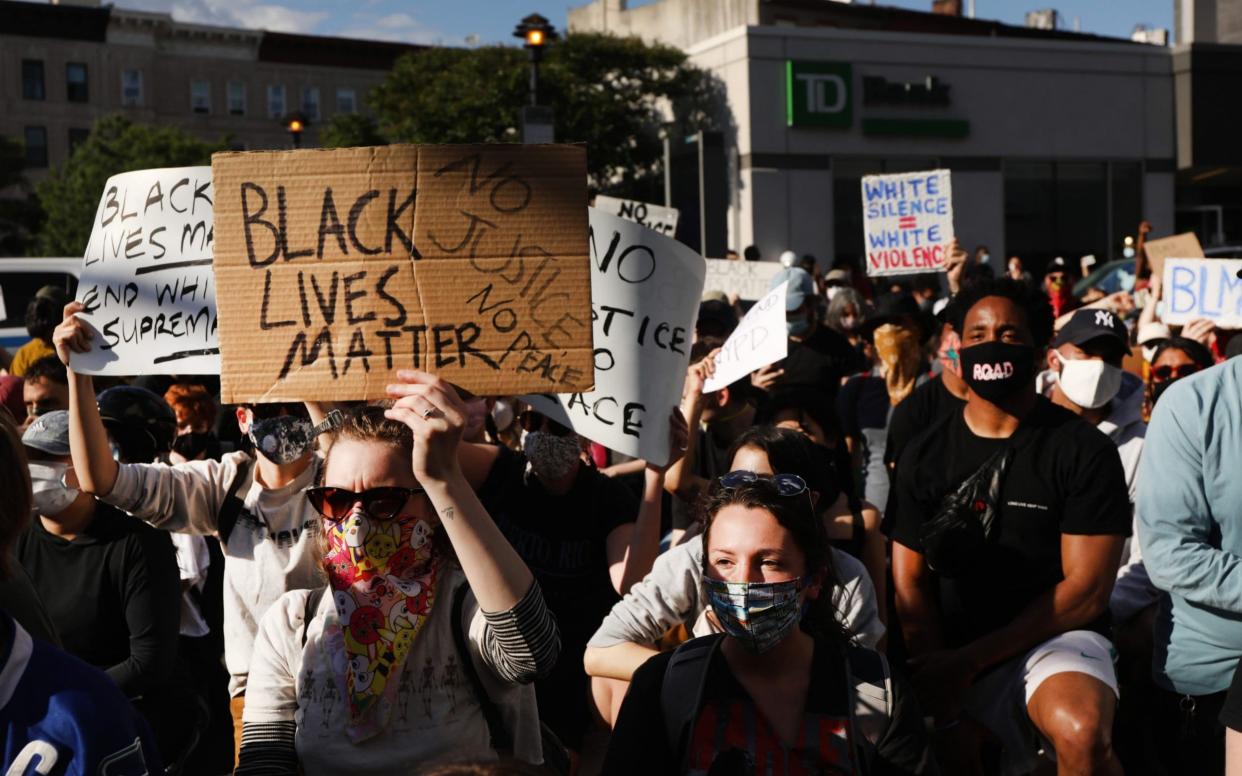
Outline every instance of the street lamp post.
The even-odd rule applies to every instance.
[[[287,114],[283,121],[284,126],[289,133],[291,138],[293,148],[298,149],[301,145],[301,138],[302,134],[310,123],[307,117],[301,111],[296,111]]]
[[[539,68],[545,46],[558,38],[556,30],[544,16],[532,12],[515,27],[514,36],[523,39],[530,58],[530,103],[522,110],[522,137],[524,143],[540,143],[553,142],[554,136],[552,109],[539,106]]]

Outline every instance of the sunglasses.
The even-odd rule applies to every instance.
[[[736,488],[761,481],[773,484],[779,496],[786,497],[798,496],[807,492],[808,488],[804,480],[797,475],[791,474],[761,475],[745,470],[735,470],[719,477],[718,481],[721,487],[728,489]]]
[[[1156,380],[1161,382],[1179,379],[1193,374],[1201,370],[1197,364],[1185,364],[1178,366],[1171,366],[1165,365],[1152,368],[1152,374]]]
[[[265,420],[274,418],[284,415],[306,417],[307,413],[303,403],[267,403],[247,405],[250,409],[255,420]]]
[[[557,437],[564,437],[572,433],[570,429],[534,410],[526,410],[519,415],[518,420],[521,429],[527,432],[545,431]]]
[[[369,489],[360,493],[336,487],[319,486],[306,489],[306,496],[313,508],[325,518],[335,523],[342,522],[353,510],[355,505],[360,503],[368,516],[385,522],[397,517],[409,499],[415,495],[424,492],[421,488],[381,487]]]

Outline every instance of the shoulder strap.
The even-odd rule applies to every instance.
[[[314,617],[327,590],[326,585],[310,590],[304,605],[304,616],[301,639],[301,646],[304,648],[306,646],[310,622]]]
[[[237,495],[242,485],[247,480],[254,461],[247,456],[240,461],[237,469],[230,483],[228,492],[220,508],[217,518],[217,531],[222,547],[227,544],[228,539],[244,507],[244,500]]]
[[[452,619],[451,624],[454,643],[462,671],[468,680],[488,726],[490,740],[493,751],[502,757],[513,753],[513,743],[498,708],[482,683],[467,647],[462,609],[469,587],[468,583],[463,583],[455,590],[452,601]]]
[[[890,668],[886,657],[878,651],[851,644],[846,649],[847,665],[852,691],[852,712],[855,730],[860,733],[862,740],[874,747],[888,727],[892,716],[892,681]]]
[[[681,763],[678,772],[683,772],[689,752],[690,739],[702,702],[712,658],[723,641],[723,633],[686,641],[676,649],[666,668],[661,688],[660,703],[668,746]]]

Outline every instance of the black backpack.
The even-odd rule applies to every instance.
[[[668,746],[680,760],[677,772],[684,772],[689,754],[689,743],[702,703],[711,662],[723,641],[724,634],[714,634],[685,642],[676,649],[665,671],[660,698]],[[874,758],[876,744],[887,729],[892,717],[893,696],[891,672],[886,658],[880,652],[851,644],[846,647],[846,665],[852,697],[849,709],[851,727],[856,736],[856,755],[863,773],[870,771],[867,766]]]

